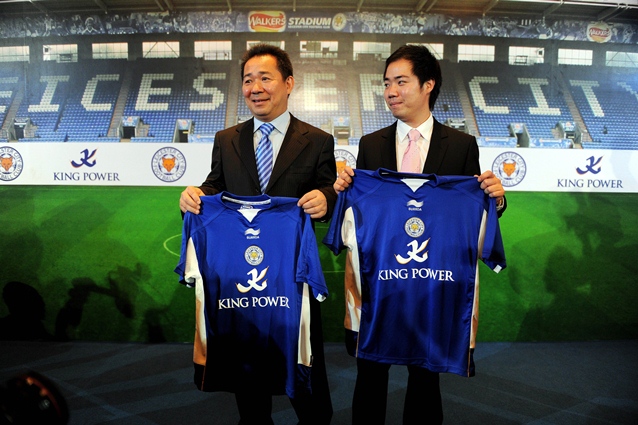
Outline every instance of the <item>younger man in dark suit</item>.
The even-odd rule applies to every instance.
[[[440,64],[425,46],[407,45],[399,48],[387,59],[384,75],[384,98],[393,115],[398,122],[361,138],[357,159],[357,168],[371,170],[382,168],[399,171],[444,175],[477,176],[483,190],[492,197],[496,198],[500,215],[505,208],[504,190],[500,180],[490,170],[480,174],[479,151],[475,137],[442,125],[432,116],[431,112],[440,91],[442,80]],[[357,359],[358,372],[353,401],[353,425],[371,425],[384,424],[386,412],[389,364]],[[403,424],[441,424],[443,416],[438,374],[417,366],[408,366],[409,375],[403,415]],[[338,194],[353,183],[354,171],[349,167],[340,173],[333,187]],[[353,272],[346,261],[346,275]]]
[[[180,208],[182,212],[188,211],[196,214],[200,212],[200,196],[211,195],[226,191],[236,195],[250,196],[262,194],[299,198],[298,205],[314,220],[327,221],[331,216],[337,196],[332,186],[336,175],[336,165],[334,157],[334,138],[327,133],[297,119],[288,112],[288,98],[294,87],[292,64],[286,52],[274,46],[262,44],[253,47],[244,54],[241,66],[242,78],[242,92],[244,99],[254,118],[238,125],[218,132],[215,137],[212,155],[211,171],[202,185],[198,187],[189,186],[181,193]],[[302,424],[328,424],[333,414],[325,366],[321,320],[318,301],[311,297],[311,343],[313,358],[311,382],[313,396],[290,400]],[[261,425],[273,423],[271,418],[272,398],[266,382],[262,388],[250,388],[235,394],[242,425]],[[271,175],[265,180],[258,170],[257,152],[259,143],[265,132],[261,124],[270,124],[274,129],[268,131],[272,147]]]

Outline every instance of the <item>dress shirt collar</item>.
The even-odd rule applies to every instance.
[[[281,135],[285,135],[291,120],[291,115],[288,110],[270,122],[274,127]],[[254,120],[254,132],[258,131],[263,122],[255,117]]]
[[[430,114],[429,118],[424,122],[415,128],[420,132],[422,137],[428,142],[431,138],[433,127],[433,116],[434,115]],[[400,120],[398,120],[397,125],[397,139],[398,143],[408,143],[408,137],[407,139],[408,132],[413,128]]]

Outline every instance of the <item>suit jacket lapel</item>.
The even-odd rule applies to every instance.
[[[293,163],[309,142],[305,135],[308,133],[308,128],[297,119],[291,115],[291,120],[280,150],[276,159],[268,186],[267,190],[272,186]]]
[[[442,125],[435,119],[434,119],[432,135],[424,168],[423,173],[429,174],[432,173],[437,173],[442,162],[445,153],[448,147],[447,138],[447,133]]]
[[[254,137],[254,120],[250,119],[236,128],[237,133],[233,138],[232,142],[235,149],[250,177],[259,187],[259,179],[257,169],[253,137]]]
[[[391,126],[387,127],[387,131],[381,134],[381,136],[384,140],[380,147],[380,151],[379,151],[381,167],[391,170],[397,171],[396,142],[396,136],[397,122],[395,121]]]

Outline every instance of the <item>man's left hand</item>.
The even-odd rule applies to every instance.
[[[478,177],[478,181],[482,190],[491,197],[496,198],[497,204],[501,204],[505,195],[505,191],[503,187],[500,179],[490,170],[484,172]]]
[[[324,194],[320,191],[315,189],[307,193],[302,197],[299,200],[297,205],[303,209],[305,213],[309,214],[312,219],[319,219],[326,215],[328,208],[327,200]]]

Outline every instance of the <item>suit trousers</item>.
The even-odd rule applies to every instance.
[[[357,358],[357,375],[352,406],[352,425],[381,425],[385,424],[388,388],[389,370],[391,365]],[[403,420],[404,425],[442,424],[443,420],[442,404],[439,381],[439,374],[417,366],[408,366],[408,381],[404,403]]]
[[[315,298],[310,297],[310,338],[312,353],[311,384],[312,394],[304,395],[289,399],[299,420],[299,425],[328,425],[332,418],[333,412],[325,362],[320,304]],[[274,424],[271,417],[272,407],[272,394],[255,389],[251,389],[246,391],[237,392],[235,396],[240,417],[239,425],[265,425]]]

